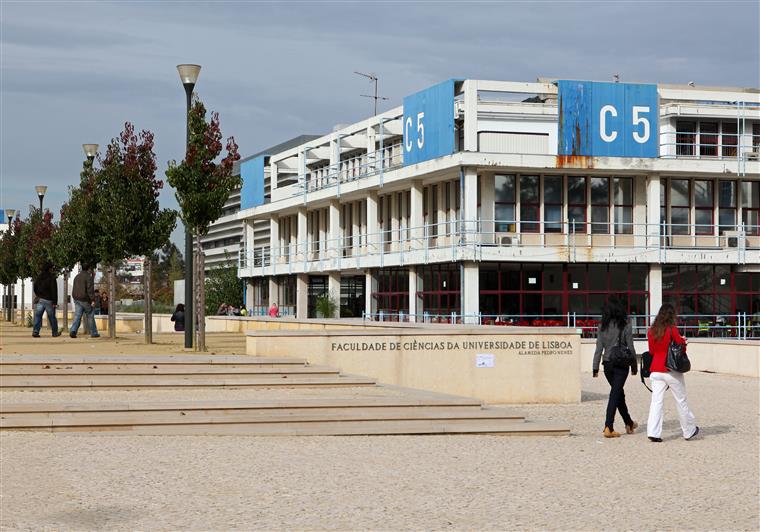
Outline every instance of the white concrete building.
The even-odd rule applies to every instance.
[[[260,313],[276,300],[284,314],[313,317],[315,297],[328,293],[340,301],[342,315],[376,319],[512,323],[558,322],[576,325],[595,320],[606,298],[617,294],[642,325],[666,301],[674,303],[685,324],[697,331],[701,323],[742,325],[760,308],[760,89],[541,80],[535,83],[474,80],[450,80],[404,99],[404,105],[290,148],[244,160],[241,220],[246,224],[238,274],[248,281],[247,306]]]

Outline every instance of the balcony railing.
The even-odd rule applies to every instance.
[[[406,259],[419,263],[466,258],[461,253],[468,252],[468,260],[480,260],[488,253],[508,256],[511,249],[516,257],[523,249],[545,250],[544,256],[571,262],[594,261],[588,255],[589,250],[615,250],[615,258],[631,257],[644,252],[654,252],[658,261],[666,262],[668,251],[697,251],[704,254],[715,253],[728,254],[729,260],[739,263],[760,262],[760,230],[760,226],[738,226],[736,231],[724,231],[719,235],[716,226],[700,226],[693,224],[646,224],[624,223],[592,224],[597,228],[603,224],[616,232],[590,233],[592,223],[551,222],[556,231],[544,231],[527,232],[524,228],[542,228],[542,222],[493,220],[464,221],[457,220],[414,227],[400,227],[367,234],[345,235],[338,238],[298,241],[273,249],[266,245],[241,249],[239,268],[250,270],[252,275],[263,275],[274,271],[255,271],[260,268],[272,268],[279,265],[307,270],[311,264],[320,263],[321,267],[340,268],[335,263],[347,259],[379,257],[381,267],[385,257],[395,257],[402,265]],[[495,231],[497,227],[509,231]],[[525,256],[537,256],[533,253]]]

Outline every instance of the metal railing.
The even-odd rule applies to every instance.
[[[524,327],[559,327],[579,329],[583,338],[596,338],[600,326],[601,314],[582,314],[571,312],[564,314],[489,314],[485,313],[467,314],[457,312],[445,313],[436,313],[424,312],[413,314],[401,311],[381,310],[377,312],[362,312],[362,321],[438,324],[459,324]],[[735,314],[693,314],[679,315],[676,324],[682,336],[689,338],[728,338],[744,340],[753,339],[760,339],[760,312],[753,315],[743,312]],[[634,337],[638,339],[646,338],[650,322],[654,319],[655,315],[630,315],[630,320]]]
[[[463,251],[471,252],[471,259],[480,260],[486,250],[504,254],[498,250],[528,248],[545,250],[547,258],[559,254],[562,261],[576,262],[584,257],[582,250],[620,250],[614,257],[633,256],[643,252],[656,252],[658,260],[664,262],[669,251],[699,251],[705,253],[731,253],[730,260],[740,263],[751,262],[760,260],[760,226],[747,226],[739,224],[736,231],[718,231],[718,225],[676,224],[644,224],[613,222],[551,222],[516,220],[454,220],[414,227],[399,226],[370,233],[350,234],[332,238],[301,240],[273,248],[267,245],[250,248],[244,245],[239,258],[239,268],[244,269],[264,268],[278,265],[295,266],[319,263],[323,266],[350,258],[377,257],[397,257],[402,264],[408,258],[417,263],[425,263],[429,260],[459,260]]]

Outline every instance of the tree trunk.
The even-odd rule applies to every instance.
[[[64,331],[68,331],[68,311],[69,307],[68,300],[68,287],[69,271],[66,269],[63,274],[63,305],[62,303],[63,314],[62,318],[63,322],[63,327]]]
[[[14,283],[11,287],[10,308],[11,306],[11,323],[15,324],[16,322],[16,314],[15,309],[16,311],[15,298],[15,285]]]
[[[108,320],[109,336],[112,340],[116,338],[116,303],[115,298],[116,294],[115,285],[115,265],[110,265],[108,269],[109,284],[108,288],[109,308]]]
[[[21,279],[21,325],[26,327],[25,304],[25,279]]]
[[[201,345],[201,351],[206,351],[205,324],[205,257],[199,243],[199,270],[198,274],[200,287],[199,292],[199,314],[200,318],[199,326],[200,334],[199,334]]]
[[[151,258],[147,258],[144,268],[144,326],[145,344],[152,344],[152,266],[152,262]]]
[[[200,237],[196,235],[195,246],[195,251],[193,255],[194,266],[195,270],[194,274],[195,288],[195,313],[197,326],[196,329],[196,350],[202,352],[206,352],[205,339],[205,309],[203,306],[204,292],[202,251]]]

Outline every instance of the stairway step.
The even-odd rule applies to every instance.
[[[368,421],[329,421],[274,423],[190,424],[131,426],[106,426],[84,427],[51,426],[43,430],[53,432],[70,432],[93,431],[106,432],[114,434],[167,435],[230,435],[269,436],[316,436],[339,435],[404,435],[427,434],[492,434],[515,435],[569,435],[569,428],[562,425],[493,419],[429,419],[425,420],[407,419],[406,420]],[[23,430],[42,430],[44,429],[19,429]]]
[[[221,376],[209,375],[186,376],[150,375],[112,376],[114,375],[92,376],[61,375],[33,377],[17,376],[0,376],[0,390],[41,389],[118,389],[163,388],[212,387],[242,387],[257,386],[261,387],[324,386],[364,386],[377,384],[375,379],[350,376],[304,376],[270,377],[262,376],[252,377],[245,375],[225,375]]]
[[[204,355],[62,355],[6,355],[0,356],[0,367],[13,365],[42,364],[142,364],[188,364],[192,365],[201,364],[226,365],[230,364],[241,365],[277,364],[288,365],[307,365],[306,359],[283,357],[260,357],[245,355]]]
[[[53,427],[86,427],[88,431],[94,428],[116,426],[131,426],[206,424],[232,424],[324,422],[411,420],[464,420],[497,419],[523,423],[524,417],[505,409],[485,409],[469,407],[456,408],[420,407],[354,408],[349,409],[331,408],[260,410],[243,410],[227,411],[213,410],[167,411],[85,412],[45,414],[0,414],[0,429],[39,428],[44,430]]]
[[[336,375],[340,373],[337,369],[324,366],[292,366],[282,365],[275,367],[256,365],[237,365],[231,366],[223,365],[151,364],[127,364],[123,365],[109,364],[42,364],[38,365],[13,365],[0,368],[0,376],[40,376],[89,375],[95,376],[108,375],[206,375],[229,374],[249,374],[274,375],[313,374]]]

